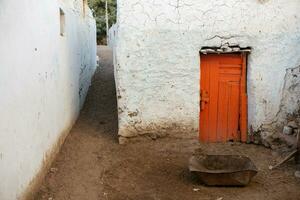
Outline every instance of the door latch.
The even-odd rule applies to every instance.
[[[209,103],[209,95],[208,91],[204,90],[201,90],[200,95],[201,98],[200,103],[200,107],[201,111],[204,110],[206,104]]]

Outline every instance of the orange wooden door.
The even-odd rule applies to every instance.
[[[200,114],[200,140],[204,142],[225,142],[230,140],[239,141],[246,141],[247,129],[247,107],[246,84],[246,67],[245,56],[240,54],[219,54],[221,55],[212,54],[210,55],[201,55],[201,80],[200,84],[201,88],[200,95],[201,93]]]

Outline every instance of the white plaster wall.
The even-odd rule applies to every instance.
[[[113,49],[115,45],[115,40],[117,32],[117,26],[118,25],[114,24],[110,27],[108,37],[108,46]]]
[[[300,2],[296,0],[269,0],[265,1],[255,0],[244,1],[234,0],[218,0],[214,1],[200,0],[132,0],[124,1],[118,0],[118,32],[116,46],[117,57],[116,70],[118,92],[119,120],[119,135],[129,137],[156,131],[177,129],[183,132],[198,129],[199,123],[199,89],[200,69],[199,50],[204,46],[220,46],[225,43],[238,44],[242,47],[252,47],[253,50],[249,57],[248,69],[249,125],[256,130],[264,123],[272,122],[279,108],[283,92],[284,80],[286,69],[298,66],[300,62]]]
[[[44,0],[40,1],[32,0],[21,1],[15,0],[0,0],[0,7],[0,102],[0,200],[13,200],[19,198],[39,171],[52,149],[64,132],[70,128],[77,117],[86,95],[90,82],[96,66],[96,33],[95,22],[90,11],[87,7],[86,16],[83,16],[81,0],[66,0],[62,1]],[[60,22],[59,7],[64,10],[66,19],[65,36],[60,36]]]
[[[273,122],[277,122],[277,125],[281,125],[282,128],[282,126],[287,124],[287,121],[294,120],[298,120],[294,118],[298,118],[300,120],[300,64],[299,66],[292,68],[288,68],[286,71],[282,97],[279,109]]]

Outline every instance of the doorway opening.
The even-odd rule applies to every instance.
[[[247,115],[248,111],[247,100],[247,52],[241,52],[226,53],[218,54],[214,53],[204,54],[203,51],[200,55],[201,63],[200,69],[201,73],[200,86],[200,104],[199,137],[201,142],[219,142],[236,141],[247,142]]]

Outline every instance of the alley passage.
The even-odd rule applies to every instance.
[[[295,168],[292,161],[279,170],[269,171],[267,167],[275,162],[274,158],[280,159],[269,150],[259,146],[234,143],[222,144],[200,145],[197,140],[197,136],[187,136],[180,138],[165,138],[155,141],[148,139],[130,144],[120,146],[117,142],[117,109],[111,51],[106,47],[98,47],[98,53],[101,59],[101,65],[96,72],[84,107],[77,122],[73,128],[37,194],[35,199],[40,200],[139,200],[219,200],[253,200],[284,199],[295,200],[300,198],[299,181],[293,175]],[[224,188],[206,187],[198,183],[190,174],[187,169],[188,158],[196,151],[204,151],[212,153],[218,152],[232,154],[237,153],[251,157],[259,169],[259,173],[248,187],[242,188]]]

